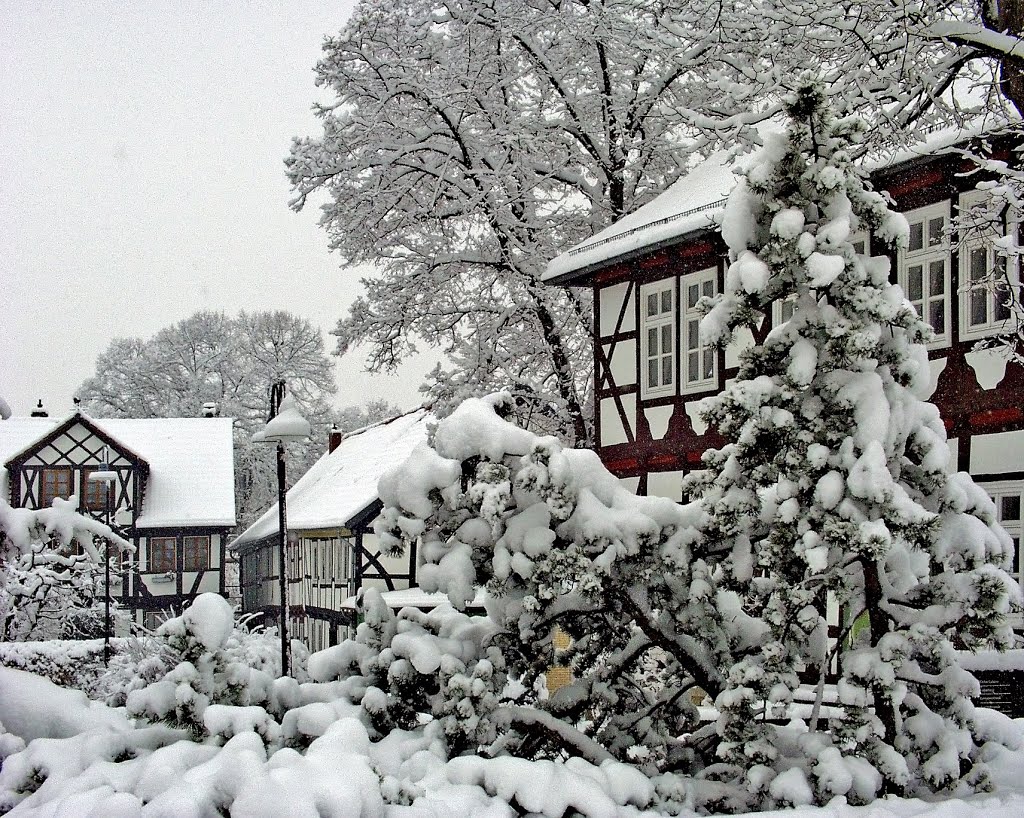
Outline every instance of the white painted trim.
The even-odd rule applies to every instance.
[[[993,232],[983,236],[975,232],[962,239],[958,246],[959,266],[959,277],[958,296],[960,300],[960,314],[959,329],[962,340],[975,340],[997,334],[1006,330],[1012,319],[1012,315],[999,321],[994,320],[996,301],[1001,295],[996,293],[991,286],[982,285],[986,291],[986,313],[989,318],[984,322],[973,325],[969,323],[972,292],[977,288],[971,286],[970,271],[970,257],[973,251],[982,248],[986,249],[986,266],[990,269],[994,268],[997,256],[992,242],[998,235]],[[983,202],[986,196],[985,191],[968,191],[960,196],[958,216]],[[1009,266],[1008,276],[1011,287],[1019,287],[1019,270],[1016,257],[1004,259]],[[1009,227],[1010,234],[1015,235],[1020,225],[1016,222],[1010,222]]]
[[[693,286],[699,287],[698,300],[706,294],[704,285],[710,282],[712,286],[710,296],[718,292],[717,277],[717,268],[709,268],[685,276],[681,279],[679,288],[680,300],[680,367],[681,393],[705,392],[710,388],[717,387],[719,374],[718,357],[717,351],[704,342],[698,333],[697,344],[698,368],[698,377],[691,381],[689,360],[691,352],[689,333],[689,323],[693,321],[699,322],[701,316],[695,305],[691,306],[689,302],[688,289]],[[703,376],[703,357],[708,351],[712,356],[712,367],[710,376]]]
[[[639,288],[640,327],[640,372],[638,373],[641,386],[641,395],[643,399],[675,395],[679,369],[676,355],[678,284],[676,276],[643,285]],[[659,369],[659,379],[663,372],[663,363],[666,358],[671,361],[671,382],[661,383],[654,387],[649,386],[649,331],[656,328],[659,332],[659,337],[664,338],[662,331],[664,327],[669,327],[668,335],[672,340],[673,347],[667,354],[663,350],[658,353]],[[649,295],[657,293],[659,300],[659,312],[653,317],[647,316],[647,303]],[[666,312],[660,310],[661,293],[669,291],[673,294],[671,309]]]
[[[929,296],[929,264],[942,259],[944,266],[943,297],[945,301],[943,329],[927,347],[931,349],[949,346],[951,342],[951,260],[948,231],[950,223],[950,208],[948,200],[903,213],[910,225],[920,222],[922,226],[922,248],[914,251],[900,249],[898,253],[897,269],[898,273],[897,278],[906,298],[910,302],[909,284],[907,268],[912,265],[922,265],[922,292],[920,300],[922,308],[936,297]],[[928,246],[927,222],[937,216],[943,216],[945,225],[944,233],[939,245]],[[927,315],[920,316],[926,323],[930,323]]]

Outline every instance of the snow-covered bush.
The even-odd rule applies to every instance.
[[[0,640],[9,641],[79,638],[87,638],[103,634],[104,619],[105,578],[103,564],[107,547],[125,552],[133,550],[133,546],[105,525],[76,511],[77,499],[56,498],[51,508],[37,510],[12,508],[4,498],[0,498]],[[124,615],[115,608],[113,613],[120,620]]]
[[[268,708],[280,718],[287,706],[287,688],[297,682],[293,679],[280,679],[280,654],[275,651],[276,640],[265,634],[250,634],[237,629],[229,602],[217,594],[207,593],[199,595],[182,614],[163,623],[155,633],[156,648],[137,667],[136,677],[127,685],[125,703],[129,714],[145,721],[160,722],[191,731],[197,737],[216,735],[228,738],[244,726],[251,730],[256,724],[267,742],[278,742],[280,729]],[[294,666],[297,677],[304,678],[304,656],[299,656]]]

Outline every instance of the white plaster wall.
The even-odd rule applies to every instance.
[[[741,327],[734,333],[732,341],[726,346],[725,353],[725,365],[726,369],[738,366],[739,362],[739,354],[744,350],[752,346],[754,342],[753,336],[749,329],[745,327]]]
[[[663,497],[679,503],[682,495],[681,485],[684,473],[680,471],[667,471],[665,472],[649,472],[647,480],[647,496]]]
[[[674,408],[672,405],[662,406],[647,407],[643,410],[651,432],[652,439],[658,440],[665,437]]]
[[[627,436],[614,400],[609,397],[601,400],[600,431],[600,445],[607,446],[628,442]]]
[[[1007,359],[1002,351],[997,349],[971,351],[965,354],[965,361],[974,371],[979,384],[984,390],[994,389],[1004,376],[1007,363]]]
[[[689,418],[695,434],[700,435],[704,434],[707,430],[708,424],[703,421],[700,416],[700,409],[702,405],[702,400],[693,400],[685,403],[684,408]]]
[[[936,390],[939,377],[946,367],[948,363],[948,359],[944,357],[929,360],[929,364],[930,380],[925,399],[929,400]]]
[[[970,473],[975,474],[997,475],[1002,473],[1021,470],[1024,466],[1024,430],[1020,430],[982,435],[973,435],[971,442]]]
[[[204,574],[196,593],[215,592],[219,591],[219,571],[215,570],[207,570]],[[184,593],[190,593],[198,573],[199,572],[183,572],[182,577],[182,588]],[[174,589],[175,583],[167,583]]]
[[[611,372],[617,386],[625,386],[637,383],[636,359],[636,341],[631,339],[619,342],[615,344],[610,363]],[[605,351],[606,357],[610,347],[606,347]]]
[[[615,327],[628,287],[625,282],[600,289],[600,320],[599,335],[605,336],[615,333]],[[626,332],[635,330],[635,317],[631,302],[626,310],[621,331]]]
[[[639,483],[639,477],[625,477],[620,479],[620,483],[631,492],[635,494],[637,491]]]

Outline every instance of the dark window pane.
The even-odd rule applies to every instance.
[[[866,251],[866,244],[865,240],[858,240],[851,243],[855,253],[860,255],[864,255]]]
[[[994,309],[994,320],[998,322],[1004,321],[1009,318],[1011,313],[1009,304],[1010,298],[1010,288],[1004,284],[1000,284],[997,288],[994,295],[995,300]]]
[[[929,246],[936,246],[942,243],[944,230],[944,217],[937,217],[929,220]]]
[[[923,248],[923,223],[919,222],[915,222],[910,224],[910,233],[908,250],[911,252],[919,250]]]
[[[696,349],[699,345],[699,322],[695,321],[687,321],[687,348],[691,350]]]
[[[662,354],[670,354],[674,348],[672,334],[673,327],[667,324],[661,327],[661,350]]]
[[[648,357],[657,356],[659,353],[658,340],[659,336],[657,328],[648,328]]]
[[[708,279],[703,283],[702,287],[704,296],[713,296],[715,291],[715,281],[712,279]]]
[[[987,321],[987,292],[983,289],[974,289],[970,293],[969,325],[974,326],[984,325]]]
[[[1000,509],[1001,512],[1000,517],[1001,521],[1017,521],[1021,519],[1021,500],[1019,495],[1015,496],[1005,496],[1001,498]]]
[[[709,379],[713,377],[714,373],[714,352],[711,348],[706,348],[703,353],[704,365],[704,378]]]
[[[696,382],[699,378],[699,367],[700,359],[699,352],[695,351],[688,354],[687,365],[687,382],[690,383]]]
[[[972,282],[980,281],[985,278],[988,272],[987,265],[987,259],[988,251],[983,247],[979,247],[971,249],[969,259],[969,277]]]
[[[657,315],[658,311],[658,297],[656,293],[649,293],[647,299],[647,315],[648,317]]]
[[[908,268],[908,298],[912,301],[918,301],[922,298],[923,290],[923,267],[920,265],[913,265]]]
[[[943,300],[937,300],[930,303],[929,314],[929,322],[936,333],[940,335],[945,333],[945,304]]]
[[[945,261],[934,261],[929,264],[929,294],[933,296],[945,293]]]
[[[672,290],[664,290],[661,294],[661,313],[668,313],[672,312]]]
[[[658,378],[659,374],[658,361],[657,359],[650,359],[648,362],[648,386],[653,388],[658,386],[659,382]]]
[[[699,285],[694,284],[687,287],[687,308],[694,308],[700,296],[700,290]]]
[[[662,385],[670,385],[673,381],[673,361],[671,356],[666,356],[662,358]]]

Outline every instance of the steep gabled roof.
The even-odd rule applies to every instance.
[[[406,459],[416,445],[426,440],[428,423],[433,415],[421,408],[349,434],[334,452],[326,454],[311,467],[287,493],[287,525],[290,530],[304,530],[350,528],[378,503],[377,482],[383,474]],[[278,533],[278,508],[276,503],[230,544],[232,548],[244,546]]]
[[[191,526],[231,526],[235,525],[232,419],[221,418],[93,419],[79,412],[62,419],[21,417],[0,420],[0,461],[8,468],[18,464],[76,423],[80,423],[92,433],[134,461],[147,476],[142,510],[136,522],[140,528]],[[6,467],[2,473],[3,489],[6,497],[8,473]]]

